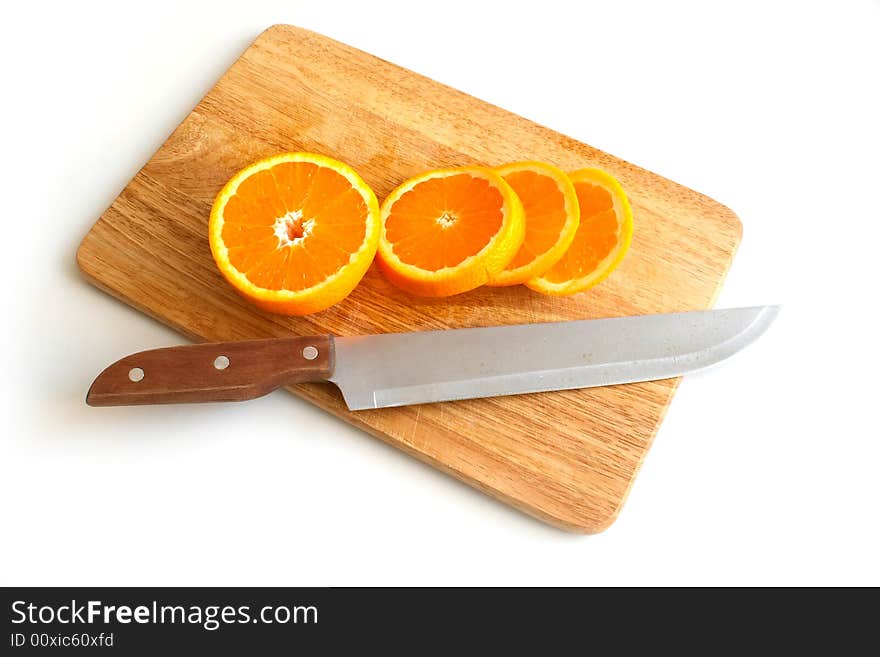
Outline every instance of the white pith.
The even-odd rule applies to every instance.
[[[302,219],[302,209],[289,212],[275,220],[273,231],[278,241],[278,248],[302,244],[306,238],[310,235],[314,228],[315,223],[313,219],[300,222],[300,227],[302,231],[302,236],[290,239],[290,228]]]

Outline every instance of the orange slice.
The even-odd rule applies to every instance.
[[[378,243],[380,224],[377,198],[365,182],[348,165],[324,156],[307,153],[285,153],[258,161],[239,172],[224,186],[214,202],[209,221],[209,240],[212,254],[223,276],[241,294],[260,308],[281,314],[302,315],[323,310],[345,298],[359,282],[372,262]]]
[[[512,163],[495,169],[514,190],[523,205],[525,221],[525,236],[523,244],[513,259],[502,272],[492,278],[488,285],[503,286],[519,284],[541,275],[562,258],[574,238],[579,222],[579,208],[574,186],[566,174],[555,166],[541,162],[530,161]]]
[[[541,293],[558,296],[574,294],[590,288],[604,280],[620,263],[628,250],[632,237],[633,223],[631,207],[619,182],[606,172],[596,169],[582,169],[568,175],[574,184],[580,206],[580,223],[569,249],[561,259],[542,275],[526,282],[528,287]]]
[[[501,272],[515,256],[522,243],[525,230],[522,205],[511,187],[494,171],[480,166],[430,171],[407,181],[391,192],[381,206],[382,228],[378,252],[378,260],[383,272],[392,283],[413,294],[433,297],[453,295],[479,287]]]

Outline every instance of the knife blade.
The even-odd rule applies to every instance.
[[[85,400],[92,406],[243,400],[259,397],[281,386],[310,381],[330,381],[338,387],[351,411],[444,401],[621,384],[676,377],[714,365],[736,353],[759,337],[778,315],[779,306],[754,307],[588,320],[345,337],[317,336],[202,344],[151,350],[127,356],[106,368],[94,381]]]

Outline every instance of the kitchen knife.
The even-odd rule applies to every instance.
[[[699,370],[728,358],[761,335],[778,314],[779,306],[755,307],[589,320],[345,337],[317,336],[199,344],[144,351],[125,357],[105,369],[94,381],[85,399],[89,405],[96,406],[244,400],[259,397],[281,386],[310,381],[330,381],[339,387],[350,411],[452,400],[601,386],[670,378]]]

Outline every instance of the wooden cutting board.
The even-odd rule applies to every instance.
[[[330,333],[342,335],[525,323],[705,309],[713,303],[740,239],[741,223],[729,209],[696,192],[515,115],[348,46],[292,26],[278,25],[264,31],[187,117],[90,230],[77,251],[78,264],[91,283],[198,341]],[[595,165],[616,175],[631,198],[636,226],[632,247],[621,267],[604,283],[590,292],[563,299],[542,296],[523,287],[487,288],[443,300],[411,297],[387,283],[374,265],[351,296],[331,309],[308,317],[292,318],[265,313],[246,303],[223,281],[212,260],[207,239],[207,222],[212,201],[227,179],[246,164],[274,153],[300,150],[322,153],[350,163],[374,189],[380,200],[401,181],[426,169],[476,163],[494,165],[521,159],[542,159],[569,170]],[[328,383],[292,387],[292,392],[416,457],[536,517],[568,530],[598,533],[616,518],[677,386],[677,380],[349,413],[338,390]]]

